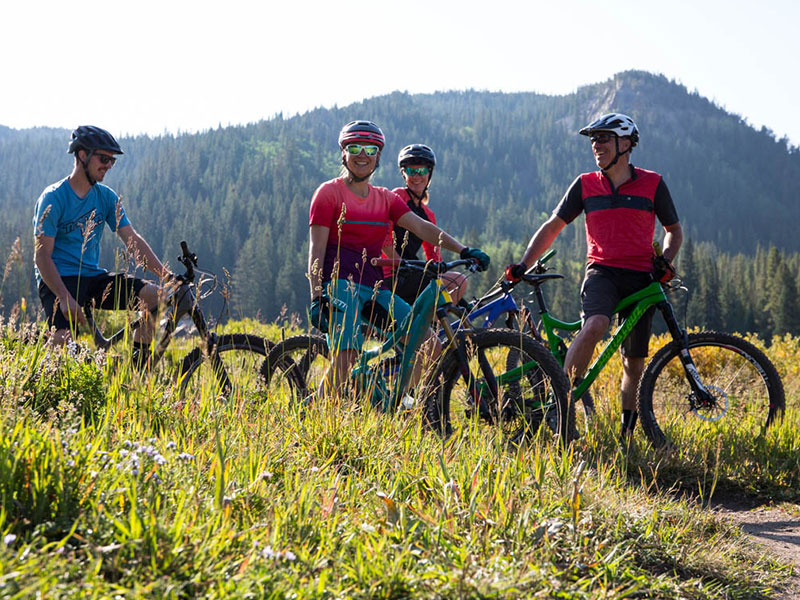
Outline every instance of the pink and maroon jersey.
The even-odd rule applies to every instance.
[[[311,200],[309,224],[325,226],[330,230],[323,267],[323,280],[327,281],[335,276],[340,279],[351,278],[356,282],[370,287],[383,278],[382,270],[369,264],[370,258],[381,256],[381,248],[387,235],[396,221],[410,210],[398,195],[382,187],[369,186],[369,195],[364,199],[351,192],[342,178],[338,178],[324,183],[317,188]],[[338,266],[338,272],[334,273],[334,266]]]

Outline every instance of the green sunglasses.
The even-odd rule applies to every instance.
[[[375,145],[365,145],[351,144],[345,147],[348,153],[355,156],[361,154],[362,150],[368,156],[374,156],[379,152],[379,147]]]
[[[430,172],[430,167],[406,167],[402,170],[408,177],[417,175],[422,176],[428,175]]]

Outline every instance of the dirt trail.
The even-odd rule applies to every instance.
[[[780,507],[773,506],[769,504],[749,502],[739,497],[727,496],[715,497],[712,501],[713,509],[737,524],[740,528],[771,554],[785,562],[794,565],[794,574],[776,597],[779,600],[790,600],[800,598],[800,507],[793,513]]]

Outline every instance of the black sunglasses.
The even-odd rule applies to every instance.
[[[598,133],[590,137],[590,141],[593,143],[605,144],[614,138],[616,134],[608,133]]]
[[[98,158],[102,165],[109,165],[113,166],[117,159],[116,157],[102,154],[95,154],[92,156],[96,156]]]

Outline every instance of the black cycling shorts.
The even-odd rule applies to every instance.
[[[600,314],[612,319],[616,307],[622,299],[644,288],[652,282],[651,273],[592,264],[587,266],[586,273],[581,290],[582,316],[584,321],[591,316]],[[620,347],[624,356],[635,358],[647,358],[653,316],[655,307],[651,307],[641,318]],[[619,313],[618,323],[622,322],[632,310],[632,306]]]
[[[67,289],[82,308],[88,302],[94,307],[111,310],[125,309],[133,311],[136,307],[135,299],[148,282],[139,278],[129,277],[123,274],[106,273],[101,275],[91,277],[65,276],[61,278]],[[43,281],[39,285],[39,296],[47,318],[47,327],[55,326],[56,330],[69,329],[70,325],[66,318],[56,304],[56,296]]]

